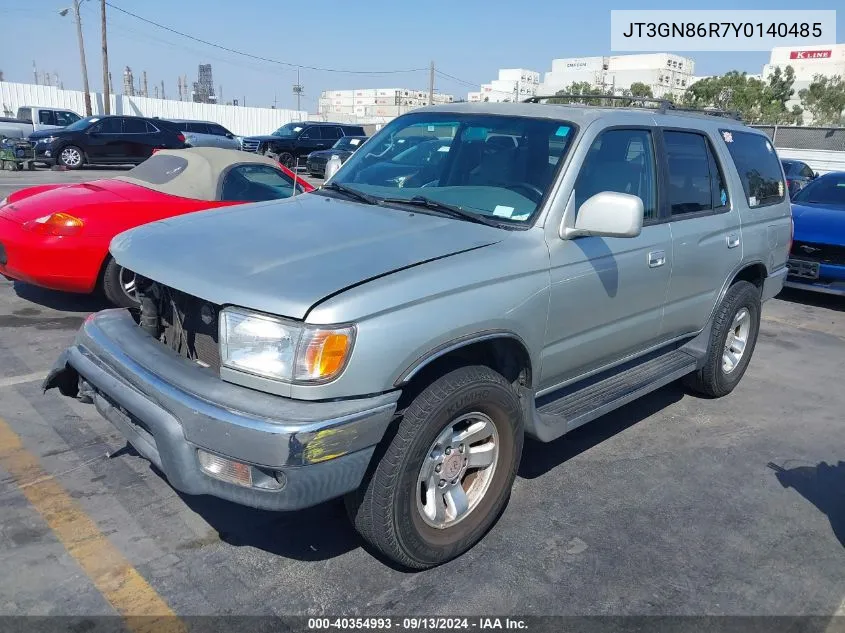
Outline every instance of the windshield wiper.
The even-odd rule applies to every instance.
[[[327,189],[337,191],[366,204],[375,205],[380,204],[381,199],[367,194],[348,186],[334,182],[330,182],[320,187],[323,189]]]
[[[486,217],[484,215],[464,210],[463,208],[453,205],[437,201],[423,196],[414,196],[408,199],[398,198],[387,198],[379,200],[381,203],[402,204],[427,208],[441,212],[451,217],[498,228],[502,228],[502,224]]]

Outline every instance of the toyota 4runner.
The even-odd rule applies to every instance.
[[[181,492],[212,495],[257,508],[295,510],[343,495],[354,526],[371,545],[407,568],[426,568],[456,557],[478,542],[504,509],[520,462],[524,435],[548,442],[674,380],[683,379],[690,389],[714,398],[732,392],[748,367],[758,335],[762,303],[779,292],[785,279],[792,224],[783,170],[768,137],[727,117],[660,109],[565,106],[536,101],[518,104],[453,104],[415,110],[388,123],[318,191],[289,199],[168,219],[122,233],[110,245],[117,263],[137,273],[141,310],[105,310],[88,318],[43,385],[92,404]],[[425,152],[393,151],[403,139],[424,136],[431,147]]]

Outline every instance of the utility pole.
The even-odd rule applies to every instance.
[[[149,96],[148,91],[148,89],[147,74],[145,70],[142,73],[143,83],[142,96],[147,97]]]
[[[35,60],[33,60],[33,70],[34,82],[36,85],[39,84],[39,79]]]
[[[92,111],[87,69],[80,12],[80,5],[83,0],[72,0],[74,16],[76,21],[78,45],[79,45],[80,59],[82,74],[85,111],[86,116],[92,116]],[[69,9],[64,9],[59,12],[62,16],[67,15]]]
[[[104,100],[104,115],[110,115],[110,87],[109,83],[110,77],[108,67],[107,33],[106,10],[106,0],[101,0],[101,25],[102,47],[102,63]]]
[[[430,67],[429,86],[429,106],[434,104],[433,96],[434,98],[435,73],[435,66],[434,61],[431,61]]]
[[[161,80],[161,97],[164,101],[165,97],[165,89],[164,80]]]
[[[301,108],[301,96],[304,89],[300,82],[300,71],[301,70],[297,69],[297,81],[293,88],[293,92],[296,97],[297,107],[298,112]],[[274,107],[275,105],[275,99],[274,101]]]

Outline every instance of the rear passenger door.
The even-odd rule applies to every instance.
[[[663,169],[667,176],[667,195],[669,206],[673,265],[663,322],[662,335],[668,338],[696,332],[704,327],[712,311],[724,283],[742,261],[742,249],[739,213],[732,203],[725,176],[725,170],[714,148],[714,140],[702,131],[663,129],[662,131],[663,149]]]

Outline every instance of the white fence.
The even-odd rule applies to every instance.
[[[213,121],[219,123],[239,136],[267,134],[288,122],[308,120],[308,114],[304,111],[207,104],[121,95],[111,95],[111,113],[155,117]],[[25,105],[36,106],[49,106],[70,109],[84,116],[84,95],[82,91],[64,90],[54,87],[20,83],[0,82],[0,116],[15,116],[18,108]],[[103,94],[91,92],[93,114],[104,114]]]
[[[845,151],[825,150],[812,150],[784,148],[776,147],[779,158],[799,160],[806,163],[812,170],[822,174],[834,171],[845,171]]]

